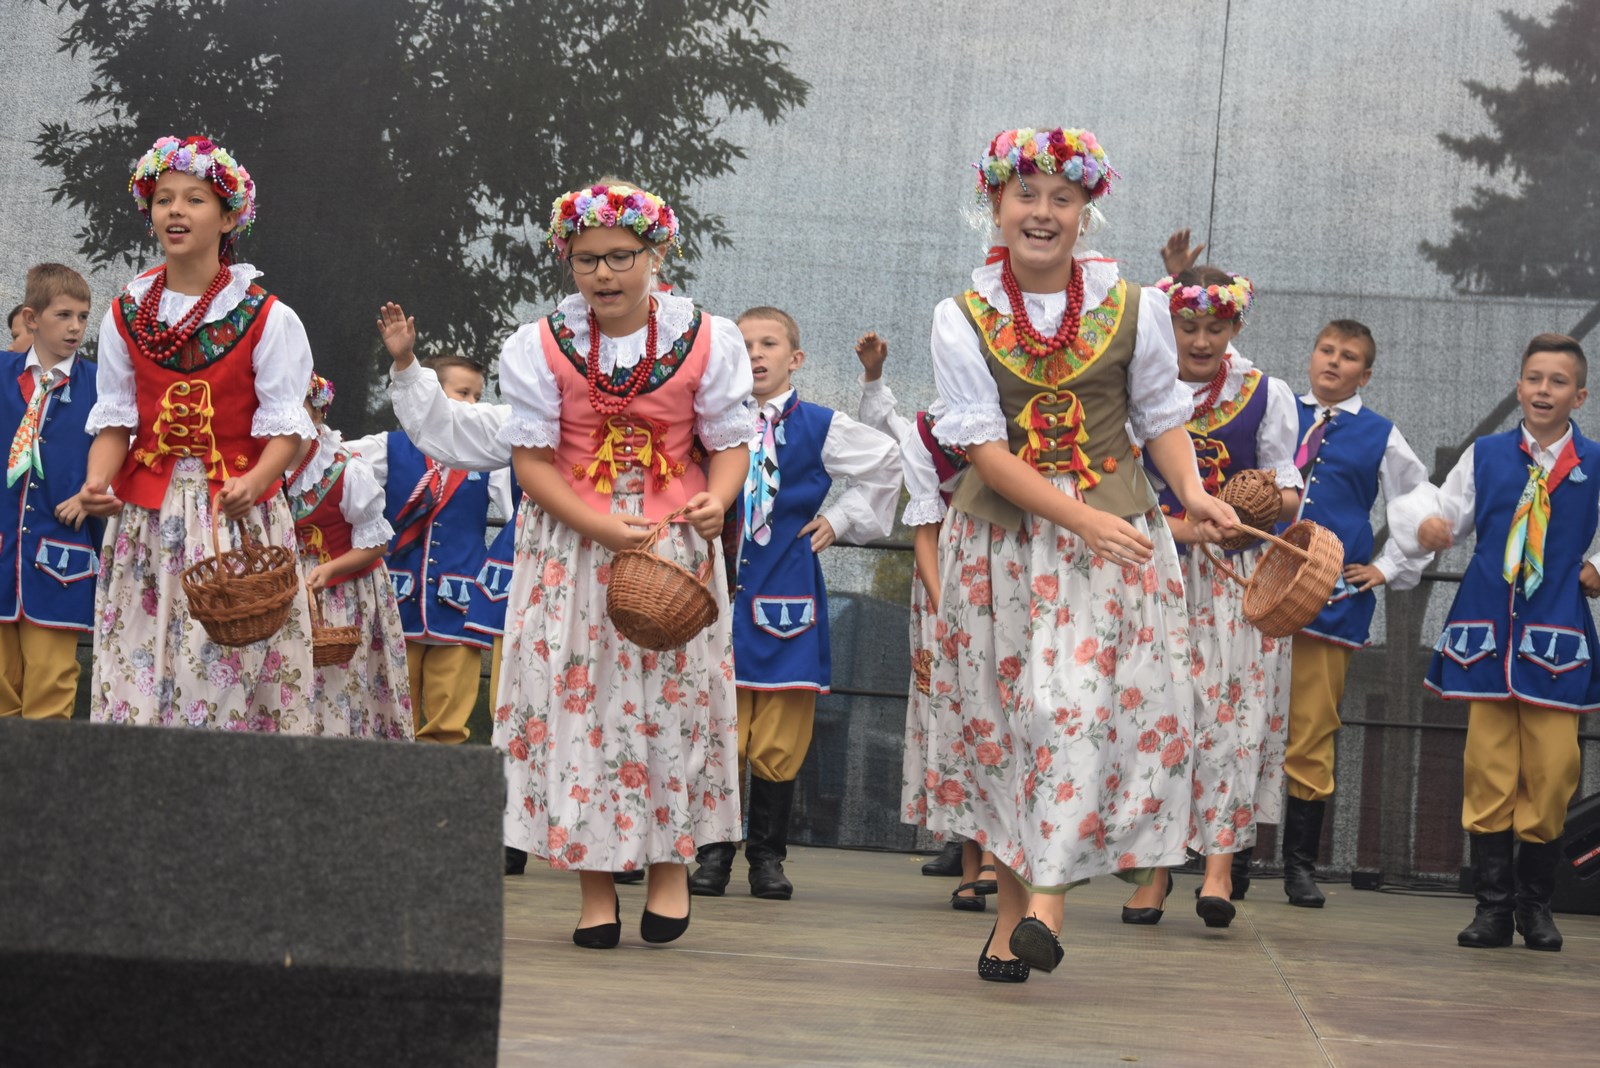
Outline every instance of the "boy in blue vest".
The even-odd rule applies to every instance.
[[[492,502],[508,520],[512,516],[509,468],[488,473],[450,469],[424,455],[401,430],[348,442],[349,449],[370,462],[386,491],[386,517],[396,531],[386,559],[407,640],[408,664],[418,740],[457,745],[470,737],[467,723],[477,699],[483,651],[492,645],[492,635],[469,627],[469,618],[485,563],[488,508]],[[447,396],[474,405],[481,399],[486,377],[483,365],[462,356],[448,356],[427,361]]]
[[[805,359],[795,319],[777,308],[758,306],[738,319],[752,362],[754,401],[760,409],[739,521],[733,636],[738,705],[738,743],[741,771],[749,769],[746,850],[752,896],[787,901],[794,890],[783,869],[796,779],[811,741],[817,695],[829,690],[831,667],[825,587],[818,554],[839,538],[863,542],[890,532],[900,484],[898,446],[892,438],[828,408],[800,400],[790,381]],[[722,842],[701,848],[689,886],[692,894],[721,897],[730,878],[736,844]],[[845,489],[832,505],[822,506],[835,479],[845,479]]]
[[[75,498],[85,479],[91,438],[85,431],[85,421],[97,398],[95,364],[77,359],[90,311],[90,289],[80,274],[62,264],[45,263],[29,271],[20,319],[32,342],[24,351],[6,352],[0,362],[0,431],[10,443],[0,515],[0,717],[70,719],[79,676],[77,642],[92,626],[102,522],[86,516]]]
[[[1438,642],[1425,685],[1445,699],[1470,700],[1464,759],[1462,823],[1468,833],[1477,904],[1474,919],[1456,938],[1461,947],[1488,948],[1511,945],[1514,929],[1532,950],[1559,951],[1563,942],[1550,913],[1564,820],[1580,774],[1579,714],[1600,710],[1600,671],[1593,658],[1600,645],[1586,597],[1600,596],[1600,556],[1584,561],[1600,515],[1600,444],[1581,436],[1570,416],[1586,399],[1586,356],[1574,338],[1548,332],[1533,338],[1523,353],[1516,393],[1524,416],[1518,428],[1477,439],[1438,488],[1426,484],[1389,507],[1394,539],[1422,562],[1476,532],[1477,544]]]
[[[1333,320],[1319,332],[1310,361],[1310,391],[1298,399],[1300,440],[1294,461],[1306,483],[1297,518],[1311,520],[1333,531],[1345,545],[1345,568],[1327,607],[1293,639],[1290,707],[1285,762],[1288,796],[1281,834],[1285,891],[1291,905],[1321,908],[1326,900],[1313,879],[1326,802],[1334,791],[1335,735],[1340,725],[1339,710],[1351,653],[1368,644],[1377,586],[1387,584],[1399,591],[1415,587],[1422,567],[1407,558],[1392,541],[1373,560],[1374,536],[1370,516],[1380,488],[1386,501],[1395,500],[1426,482],[1426,470],[1392,422],[1363,405],[1359,392],[1370,380],[1376,351],[1371,329],[1354,320]]]

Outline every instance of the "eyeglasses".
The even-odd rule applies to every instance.
[[[568,262],[574,274],[585,275],[595,273],[602,259],[613,272],[624,273],[632,268],[638,256],[650,250],[644,248],[614,250],[601,256],[590,254],[573,254],[568,257]]]

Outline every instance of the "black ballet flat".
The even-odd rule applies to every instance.
[[[994,982],[1019,983],[1027,981],[1031,971],[1029,964],[1021,959],[1003,960],[989,954],[994,933],[993,929],[980,954],[978,965],[978,974],[981,980]]]
[[[670,943],[683,935],[690,926],[690,915],[680,918],[670,918],[659,915],[646,908],[643,912],[640,925],[641,938],[647,943],[658,944]]]
[[[621,926],[620,921],[620,900],[616,904],[616,912],[617,918],[615,922],[577,928],[574,931],[572,937],[574,944],[584,948],[595,949],[613,949],[620,943]]]
[[[1167,876],[1167,886],[1162,898],[1162,907],[1131,908],[1124,906],[1121,911],[1121,920],[1124,924],[1152,926],[1158,924],[1164,914],[1164,905],[1173,888],[1173,877],[1169,870]]]
[[[985,912],[986,908],[986,899],[982,896],[962,896],[962,891],[972,891],[974,895],[981,895],[985,892],[979,889],[979,882],[967,882],[959,885],[957,889],[951,896],[951,908],[957,911]]]
[[[1009,946],[1015,956],[1032,967],[1048,973],[1053,971],[1061,962],[1064,957],[1064,951],[1057,936],[1038,918],[1030,916],[1021,921],[1010,935]]]
[[[998,893],[998,882],[995,874],[996,870],[994,864],[982,865],[979,869],[980,878],[971,884],[975,893],[981,896],[992,895]],[[990,873],[988,878],[981,878],[984,872]]]
[[[1196,903],[1196,912],[1204,921],[1207,928],[1228,928],[1236,915],[1236,908],[1229,899],[1212,896],[1201,896]]]

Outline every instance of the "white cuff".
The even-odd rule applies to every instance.
[[[747,407],[735,407],[714,421],[697,420],[696,433],[702,445],[710,452],[718,452],[749,443],[755,433],[755,417]]]
[[[937,440],[947,445],[966,446],[992,441],[1007,441],[1006,419],[1002,410],[995,406],[987,405],[968,407],[953,405],[936,422],[934,432]]]
[[[394,535],[393,529],[388,520],[381,517],[355,526],[352,531],[352,547],[356,549],[367,549],[387,545]]]
[[[1191,416],[1191,410],[1175,411],[1159,414],[1149,422],[1136,418],[1130,419],[1135,435],[1147,443],[1163,433],[1186,424]]]
[[[1303,478],[1298,470],[1291,464],[1279,466],[1275,470],[1276,484],[1279,489],[1287,489],[1302,490],[1304,486]]]
[[[317,434],[303,403],[290,407],[258,408],[252,419],[251,436],[257,438],[266,438],[278,436],[295,436],[312,440]]]
[[[910,501],[905,508],[902,521],[906,527],[916,527],[941,523],[946,513],[946,506],[941,496]]]
[[[498,440],[503,444],[513,447],[544,448],[556,448],[560,442],[560,421],[513,415],[502,427],[498,434]]]
[[[114,427],[134,429],[138,426],[138,411],[136,398],[131,397],[100,397],[91,410],[86,421],[85,429],[88,434],[97,434],[100,430]]]

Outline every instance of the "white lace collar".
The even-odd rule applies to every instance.
[[[263,273],[248,264],[234,264],[229,267],[231,279],[210,306],[203,322],[208,324],[219,320],[234,310],[247,294],[250,284]],[[183,316],[198,300],[200,296],[177,293],[164,288],[158,312],[160,320],[170,324]],[[141,303],[153,284],[155,276],[153,272],[135,278],[125,287],[136,303]]]
[[[657,352],[658,358],[686,333],[693,320],[695,304],[687,297],[670,293],[655,293],[657,322]],[[599,372],[610,375],[618,368],[626,369],[634,367],[643,357],[647,339],[647,328],[642,328],[622,338],[613,338],[601,332]],[[573,332],[572,343],[580,355],[586,356],[590,342],[588,324],[589,307],[581,294],[574,293],[563,299],[556,309],[563,315],[566,326]]]
[[[324,424],[318,427],[317,452],[287,491],[292,495],[305,494],[318,483],[337,457],[338,452],[343,448],[342,436],[339,431]]]
[[[1099,307],[1121,276],[1116,263],[1095,251],[1086,251],[1074,256],[1081,263],[1084,273],[1084,309]],[[1012,310],[1002,283],[1003,263],[995,262],[980,267],[972,272],[973,287],[988,304],[1004,315],[1010,315]],[[1067,301],[1063,291],[1043,294],[1023,293],[1030,317],[1041,324],[1046,321],[1058,323]]]
[[[1239,396],[1246,374],[1254,368],[1253,364],[1246,358],[1230,343],[1227,349],[1229,368],[1224,378],[1223,385],[1218,398],[1219,402],[1230,401]],[[1210,380],[1203,382],[1185,382],[1197,396],[1210,387]]]

